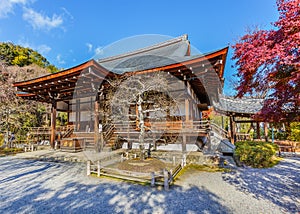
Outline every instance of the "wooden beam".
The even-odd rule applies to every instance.
[[[258,121],[252,120],[235,120],[235,123],[253,123]]]
[[[36,84],[41,82],[54,81],[57,79],[65,78],[69,78],[71,76],[80,74],[82,70],[83,70],[91,66],[101,73],[105,76],[110,72],[93,60],[90,60],[84,63],[66,70],[52,74],[51,74],[37,78],[30,80],[19,82],[13,83],[14,87],[24,86],[29,85]]]

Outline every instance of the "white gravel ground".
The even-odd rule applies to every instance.
[[[1,157],[0,162],[0,213],[129,213],[247,213],[298,213],[300,209],[300,192],[300,158],[292,158],[286,159],[277,166],[271,169],[239,169],[229,173],[204,173],[196,172],[182,176],[170,190],[166,191],[154,188],[106,179],[99,179],[85,176],[85,164],[63,163],[53,163],[30,160],[18,159],[14,157]]]

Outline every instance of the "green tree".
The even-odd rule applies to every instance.
[[[48,70],[53,73],[58,71],[58,69],[53,65],[48,62],[48,60],[36,51],[30,48],[26,48],[18,45],[14,45],[13,43],[0,43],[0,61],[2,61],[5,65],[9,66],[16,65],[22,67],[34,64],[37,65],[42,68],[46,68]]]

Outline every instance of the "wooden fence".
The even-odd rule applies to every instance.
[[[170,185],[172,185],[174,181],[174,179],[177,175],[183,168],[186,164],[186,155],[183,155],[183,157],[181,161],[181,163],[177,164],[173,169],[169,170],[165,169],[159,172],[144,173],[122,170],[114,168],[104,167],[102,166],[100,161],[96,161],[94,164],[91,160],[87,161],[87,175],[95,174],[99,177],[102,176],[106,176],[120,179],[124,180],[150,184],[152,187],[157,186],[163,186],[165,190],[168,190]]]

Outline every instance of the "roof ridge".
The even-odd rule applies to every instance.
[[[170,45],[181,42],[182,41],[188,41],[188,36],[189,35],[185,34],[184,35],[167,40],[163,42],[162,42],[149,46],[135,50],[131,51],[121,54],[104,58],[100,59],[97,60],[98,63],[102,63],[118,59],[134,55],[146,52]]]

